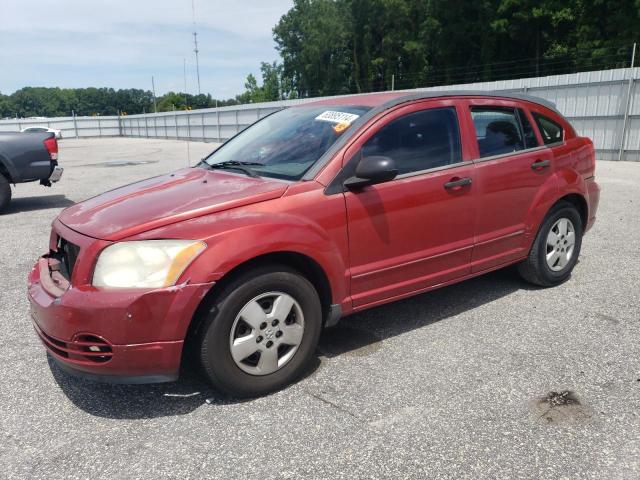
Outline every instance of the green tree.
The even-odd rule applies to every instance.
[[[289,79],[285,78],[283,72],[283,66],[275,62],[271,63],[261,62],[262,85],[259,85],[256,78],[253,74],[249,74],[245,82],[245,92],[237,96],[236,99],[239,103],[253,103],[273,101],[290,98],[295,98],[295,92],[293,92]]]
[[[283,16],[274,29],[274,37],[283,62],[283,75],[292,89],[302,96],[319,95],[330,95],[350,92],[352,88],[352,66],[350,46],[350,30],[349,13],[345,1],[319,0],[295,0],[293,8]]]
[[[396,88],[401,88],[513,78],[624,66],[628,65],[630,48],[640,32],[640,0],[479,0],[472,2],[465,0],[295,0],[293,6],[280,20],[274,29],[274,37],[283,62],[282,79],[290,79],[291,88],[304,96],[374,91],[390,88],[394,76]]]

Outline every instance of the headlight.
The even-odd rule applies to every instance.
[[[156,288],[174,285],[177,280],[187,267],[206,246],[205,242],[186,240],[152,240],[148,241],[133,241],[116,243],[103,250],[99,256],[93,277],[93,285],[100,287],[129,288]]]

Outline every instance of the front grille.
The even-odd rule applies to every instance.
[[[35,328],[40,338],[49,351],[62,358],[80,363],[104,363],[109,361],[113,356],[113,351],[111,345],[104,340],[94,335],[79,335],[70,342],[63,341],[55,338],[47,334],[36,326]]]
[[[80,247],[60,237],[58,243],[58,252],[60,256],[59,260],[61,261],[63,267],[61,270],[62,275],[69,281],[71,280],[71,276],[80,251]]]

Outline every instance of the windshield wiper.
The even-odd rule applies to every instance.
[[[254,162],[231,161],[227,161],[211,164],[203,161],[201,162],[206,168],[213,169],[232,169],[239,170],[245,173],[249,176],[253,178],[257,178],[260,176],[249,166],[263,166],[263,164]]]

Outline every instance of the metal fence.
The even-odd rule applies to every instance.
[[[541,77],[417,89],[411,91],[490,90],[509,92],[523,92],[552,101],[571,122],[579,133],[593,139],[599,159],[610,160],[622,159],[640,161],[640,90],[637,86],[640,75],[640,67]],[[61,130],[64,138],[106,137],[113,136],[176,139],[199,141],[225,141],[260,118],[285,106],[317,100],[313,98],[197,110],[123,116],[72,117],[41,119],[14,119],[0,121],[0,131],[14,131],[31,126],[47,126]]]

